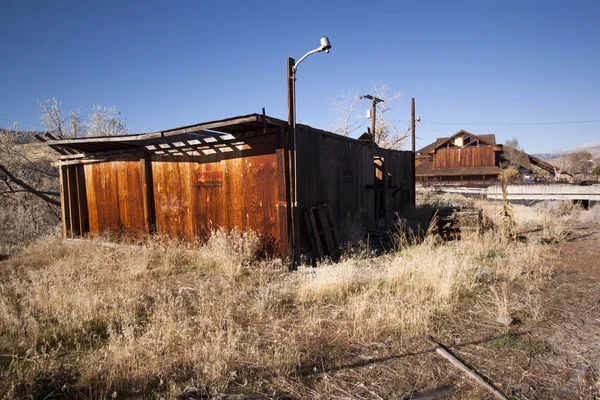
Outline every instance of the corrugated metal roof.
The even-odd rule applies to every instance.
[[[49,140],[45,143],[54,148],[64,149],[73,152],[91,153],[124,150],[133,150],[143,147],[166,145],[172,143],[183,143],[183,145],[174,147],[184,147],[193,142],[191,145],[207,144],[234,139],[236,134],[242,134],[280,126],[287,126],[287,122],[260,114],[247,115],[212,121],[156,132],[128,135]]]

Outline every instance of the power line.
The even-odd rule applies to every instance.
[[[37,126],[43,127],[43,125],[42,124],[34,123],[23,121],[12,119],[0,117],[0,120],[3,120],[8,121],[13,123],[16,122],[20,124],[32,125]]]
[[[596,123],[600,123],[600,120],[589,120],[567,121],[543,122],[532,122],[510,123],[478,123],[456,122],[449,122],[429,121],[423,120],[422,123],[434,125],[461,125],[484,126],[518,126],[541,125],[554,125],[577,124]]]
[[[357,127],[351,130],[347,133],[349,135],[353,133],[357,130],[363,127],[368,121],[365,121]]]

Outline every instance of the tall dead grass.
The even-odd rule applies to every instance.
[[[399,335],[415,335],[435,330],[435,316],[455,310],[462,296],[492,282],[543,279],[550,271],[544,260],[544,247],[537,243],[513,243],[493,233],[465,236],[463,240],[443,245],[430,238],[421,243],[378,258],[348,257],[341,263],[302,269],[292,274],[278,261],[256,261],[260,240],[254,233],[215,231],[209,242],[194,249],[180,242],[154,240],[143,246],[105,246],[99,241],[65,242],[52,236],[42,238],[16,256],[0,264],[0,362],[1,390],[6,398],[41,392],[39,381],[60,383],[61,390],[73,390],[85,398],[106,398],[114,395],[174,397],[188,386],[200,387],[209,392],[288,392],[304,386],[298,384],[306,374],[334,367],[353,354],[377,343],[387,343],[393,348]],[[306,386],[300,397],[322,397],[327,395]]]

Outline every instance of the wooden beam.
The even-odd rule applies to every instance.
[[[425,338],[428,340],[430,344],[434,346],[437,353],[447,359],[454,366],[462,371],[475,381],[481,386],[485,388],[491,392],[495,397],[501,400],[508,400],[508,398],[493,386],[480,376],[451,354],[443,347],[438,343],[430,337]]]
[[[240,117],[228,120],[215,121],[206,123],[203,123],[183,128],[176,129],[162,132],[164,138],[165,137],[188,133],[193,133],[205,130],[207,130],[234,125],[252,122],[256,122],[259,120],[257,114],[253,114],[249,116]]]
[[[79,217],[79,226],[80,230],[79,234],[82,236],[89,231],[89,222],[87,202],[87,198],[85,185],[85,181],[84,170],[83,165],[76,165],[74,168],[76,175],[77,198]]]
[[[60,204],[61,209],[62,231],[63,238],[67,239],[69,228],[67,215],[69,211],[68,208],[68,203],[66,193],[66,186],[67,182],[66,177],[66,167],[59,161],[59,174],[61,199]]]
[[[144,190],[143,198],[143,202],[145,222],[145,227],[148,234],[152,234],[156,233],[156,218],[155,211],[154,190],[152,170],[152,165],[151,154],[146,153],[141,156],[140,160],[142,180],[142,186]]]
[[[69,213],[68,215],[70,230],[68,233],[71,238],[75,237],[75,228],[78,224],[78,223],[75,217],[79,215],[74,210],[74,206],[76,206],[75,189],[73,186],[73,173],[72,166],[66,166],[66,188]]]

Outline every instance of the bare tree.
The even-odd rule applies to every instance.
[[[385,101],[376,104],[376,110],[377,114],[375,132],[375,141],[380,147],[397,149],[401,147],[409,136],[410,128],[410,123],[406,129],[400,129],[397,123],[391,115],[392,106],[401,98],[401,92],[393,92],[387,84],[379,82],[373,82],[370,94]],[[334,122],[334,132],[346,136],[350,135],[368,123],[367,119],[356,115],[356,110],[359,99],[359,95],[357,91],[350,91],[348,92],[342,92],[337,98],[330,98],[333,110],[336,115]]]
[[[561,155],[558,159],[552,161],[555,169],[557,180],[559,180],[561,174],[568,173],[575,177],[575,175],[585,175],[593,173],[594,163],[591,153],[586,151],[578,152]]]
[[[407,129],[401,130],[394,119],[389,115],[395,102],[401,98],[401,92],[397,91],[393,92],[387,84],[374,82],[372,88],[374,95],[384,101],[376,105],[377,109],[377,116],[375,132],[375,141],[380,147],[393,149],[401,147],[404,141],[408,138],[410,129],[410,123]]]
[[[116,107],[102,107],[99,105],[94,105],[92,108],[92,113],[88,125],[88,136],[108,136],[123,135],[128,133],[126,123],[122,117],[120,110],[116,109]]]
[[[363,125],[360,125],[361,120],[356,118],[355,114],[356,108],[359,98],[359,93],[355,90],[346,92],[342,91],[338,97],[329,97],[333,107],[332,110],[338,115],[334,121],[334,133],[339,134],[344,136],[348,136]]]
[[[558,158],[551,161],[552,164],[554,168],[554,171],[555,181],[561,181],[563,178],[563,174],[565,174],[569,173],[569,160],[563,155]],[[567,174],[567,179],[569,179],[568,176]]]
[[[126,134],[128,133],[126,122],[123,118],[120,111],[115,106],[109,107],[103,107],[99,105],[94,105],[88,122],[85,122],[81,116],[81,108],[69,111],[65,117],[61,109],[62,103],[53,98],[39,104],[38,109],[41,121],[47,131],[57,134],[60,138],[76,138],[88,136],[112,136]]]
[[[86,136],[86,125],[83,121],[80,114],[80,108],[70,112],[64,117],[61,110],[62,103],[57,101],[54,97],[38,105],[38,112],[40,112],[40,120],[47,131],[55,133],[62,138],[74,138]]]
[[[594,164],[594,168],[592,174],[595,176],[600,176],[600,156],[599,156],[595,158],[594,158],[593,162]]]

